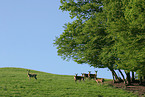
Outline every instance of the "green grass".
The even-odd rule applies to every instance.
[[[36,71],[31,70],[30,73],[35,73],[39,76],[36,77],[39,79],[35,80],[33,77],[30,81],[27,75],[27,69],[17,68],[0,68],[0,97],[23,97],[46,97],[137,97],[137,95],[127,91],[120,89],[116,89],[112,87],[107,84],[101,85],[102,84],[98,84],[93,80],[87,80],[84,82],[79,82],[75,83],[73,77],[74,76],[62,75],[58,75],[52,74]]]

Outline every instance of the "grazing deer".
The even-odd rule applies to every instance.
[[[104,78],[96,78],[96,82],[99,83],[100,81],[103,85],[104,81]]]
[[[77,76],[77,73],[74,77],[75,83],[78,79],[79,81],[83,80],[84,82],[84,77],[80,76]]]
[[[88,74],[84,73],[81,73],[84,78],[88,78]]]
[[[36,78],[37,74],[33,74],[29,73],[31,71],[29,70],[27,71],[28,73],[27,73],[30,81],[31,77],[34,77],[37,81],[37,76]]]

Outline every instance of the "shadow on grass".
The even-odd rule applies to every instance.
[[[101,95],[97,95],[97,97],[104,97]]]

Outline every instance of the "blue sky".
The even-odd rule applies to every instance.
[[[92,71],[92,73],[95,73],[95,70],[98,70],[98,77],[100,77],[112,79],[111,72],[106,69],[100,69],[91,67],[87,64],[78,64],[72,61],[67,62],[62,59],[61,58],[61,57],[57,55],[57,50],[55,46],[53,44],[55,37],[60,35],[64,31],[63,26],[64,24],[72,21],[69,16],[69,12],[63,12],[59,10],[60,2],[59,0],[1,0],[0,3],[0,67],[17,67],[31,69],[50,73],[57,74],[69,75],[73,75],[77,72],[80,76],[82,72],[83,73],[88,73],[88,71]]]

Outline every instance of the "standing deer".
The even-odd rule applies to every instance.
[[[96,82],[99,83],[100,81],[103,85],[104,81],[104,78],[96,78]]]
[[[37,76],[36,78],[37,74],[33,74],[29,73],[30,71],[31,70],[26,71],[29,72],[27,74],[29,78],[30,81],[31,77],[34,77],[37,81]]]
[[[77,73],[74,77],[75,83],[78,79],[79,81],[83,80],[84,82],[84,77],[80,76],[77,76]]]
[[[95,79],[97,75],[97,70],[96,72],[95,70],[96,74],[91,74],[91,72],[90,70],[88,75],[89,79]]]
[[[84,78],[88,78],[88,74],[84,73],[81,73]]]

